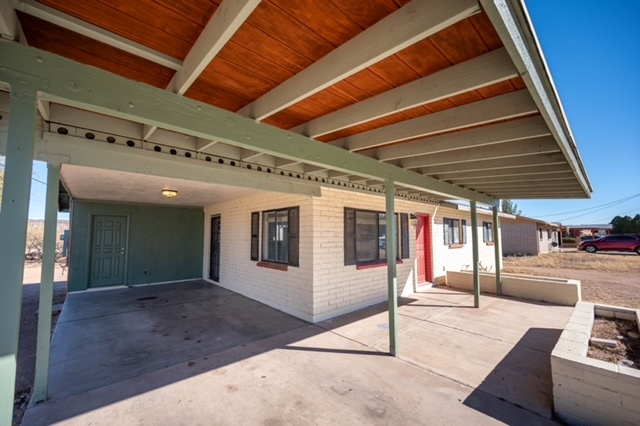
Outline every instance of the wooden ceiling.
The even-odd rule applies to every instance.
[[[456,6],[443,6],[436,0],[299,0],[139,0],[133,1],[119,0],[21,0],[15,7],[27,44],[162,89],[173,90],[185,96],[284,129],[307,135],[315,139],[498,198],[572,198],[589,196],[587,176],[577,175],[559,141],[555,140],[490,19],[480,5],[468,0],[455,0]],[[434,27],[434,31],[375,57],[361,67],[328,77],[299,96],[295,92],[312,79],[322,79],[325,67],[329,74],[363,50],[376,50],[405,30],[386,25],[383,38],[377,29],[406,11],[408,23],[412,14],[433,10],[433,15],[445,14],[457,6],[463,11]],[[247,4],[250,9],[207,63],[177,90],[175,72],[185,68],[200,45],[214,43],[209,38],[215,11],[234,10],[233,2]],[[356,181],[358,176],[344,176],[322,169],[266,157],[258,153],[236,155],[240,161],[254,160],[317,175]],[[142,138],[152,142],[163,129],[147,128]],[[425,97],[403,103],[408,96],[422,91],[427,86]],[[143,57],[136,52],[146,49],[161,58]],[[349,43],[361,46],[345,56]],[[223,147],[219,144],[204,153],[213,154]],[[264,108],[282,97],[286,99],[274,107]]]

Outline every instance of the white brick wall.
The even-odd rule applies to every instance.
[[[205,234],[203,276],[209,277],[210,243],[210,222],[213,215],[221,215],[221,265],[219,285],[300,318],[308,321],[312,321],[313,309],[312,293],[313,281],[312,220],[312,198],[303,196],[269,193],[213,205],[205,208]],[[300,209],[299,251],[300,267],[289,266],[288,271],[281,271],[257,266],[258,262],[250,260],[251,212],[284,208],[298,206]]]
[[[539,240],[538,229],[535,223],[529,222],[520,222],[504,218],[506,219],[501,219],[501,227],[502,233],[501,237],[503,253],[505,256],[514,255],[538,255],[540,250],[539,245]]]
[[[380,195],[372,195],[323,187],[321,198],[271,193],[208,206],[205,210],[205,235],[203,277],[209,277],[210,220],[213,215],[221,214],[221,260],[220,285],[303,319],[316,322],[387,300],[387,266],[358,270],[355,265],[344,266],[344,207],[385,212],[385,198]],[[250,261],[250,212],[284,208],[300,206],[300,267],[289,266],[287,272],[257,266],[257,261]],[[395,212],[427,214],[432,218],[432,245],[434,277],[444,279],[446,269],[459,270],[465,265],[472,265],[471,222],[468,212],[398,199]],[[415,227],[409,224],[410,258],[397,265],[398,294],[411,294],[416,286],[415,262]],[[467,243],[461,248],[454,249],[444,245],[442,217],[463,218],[467,220]],[[482,243],[482,220],[491,221],[491,216],[479,215],[480,258],[484,266],[490,266],[494,270],[494,247]]]

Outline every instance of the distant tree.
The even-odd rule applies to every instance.
[[[619,216],[614,217],[610,223],[614,226],[612,232],[615,234],[636,233],[634,234],[640,233],[640,214],[636,214],[632,219],[629,215],[623,217]]]
[[[504,199],[502,200],[501,211],[504,213],[520,216],[522,215],[522,211],[518,208],[517,204],[508,199]]]

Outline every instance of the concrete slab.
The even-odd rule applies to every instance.
[[[25,426],[55,423],[68,424],[398,424],[485,424],[506,423],[549,424],[551,412],[550,349],[570,315],[570,310],[558,310],[551,306],[482,295],[482,309],[472,309],[473,295],[437,288],[400,300],[400,360],[386,355],[388,344],[388,320],[385,303],[313,326],[243,297],[205,282],[198,282],[72,295],[63,311],[64,319],[55,334],[52,351],[51,401],[27,410]]]

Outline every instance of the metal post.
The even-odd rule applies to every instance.
[[[46,401],[48,394],[49,361],[51,336],[51,322],[52,302],[54,286],[56,236],[57,226],[57,215],[60,169],[60,165],[48,164],[48,169],[44,234],[42,267],[40,285],[39,311],[35,378],[33,399],[36,403]]]
[[[493,214],[493,228],[494,226],[493,234],[495,257],[495,265],[496,287],[497,294],[500,295],[502,294],[502,276],[501,278],[502,263],[501,233],[500,224],[498,213],[498,206],[494,205],[492,210]]]
[[[17,363],[17,356],[22,297],[22,289],[29,204],[36,123],[36,93],[23,86],[17,90],[12,86],[10,105],[10,121],[8,131],[2,204],[0,212],[0,272],[2,276],[0,283],[0,424],[11,425],[12,419]]]
[[[385,180],[386,196],[386,247],[388,280],[388,294],[389,316],[389,351],[392,356],[398,357],[398,335],[397,312],[398,308],[397,299],[397,277],[396,268],[397,246],[397,227],[395,213],[395,187],[393,181]]]
[[[477,211],[477,206],[476,201],[471,201],[471,215],[472,237],[472,245],[473,267],[474,295],[474,307],[479,308],[480,306],[480,283],[479,260],[478,228]]]

